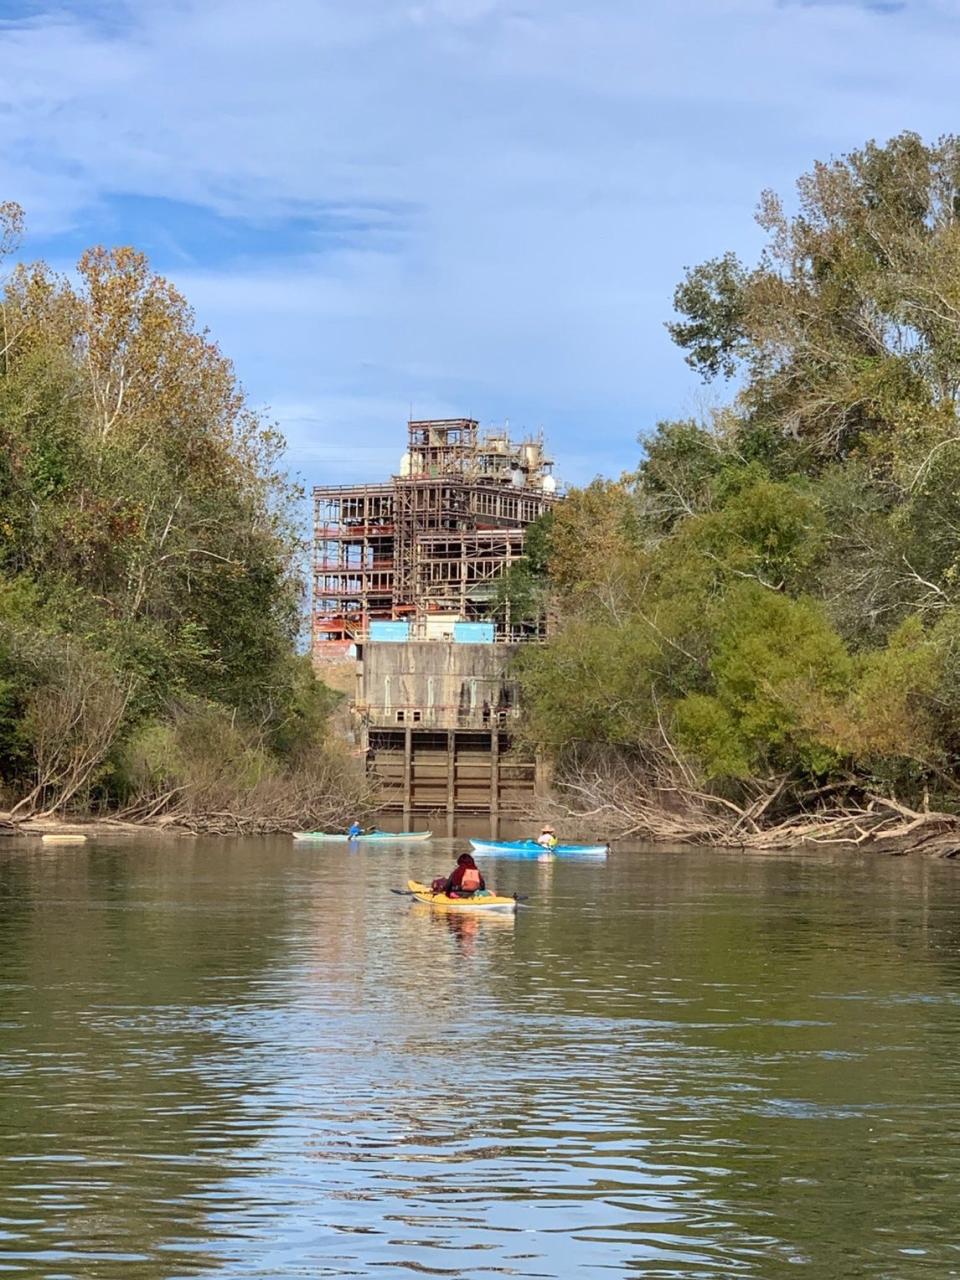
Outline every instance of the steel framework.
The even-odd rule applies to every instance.
[[[413,637],[428,635],[432,616],[455,617],[465,621],[494,620],[496,639],[513,641],[539,636],[542,623],[511,620],[508,609],[491,619],[497,578],[523,555],[526,528],[558,500],[550,462],[541,437],[514,442],[506,431],[481,432],[475,419],[409,421],[407,447],[398,473],[388,483],[314,488],[315,530],[313,639],[316,652],[367,638],[371,621],[410,620]]]

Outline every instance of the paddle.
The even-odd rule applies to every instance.
[[[390,892],[399,896],[418,896],[412,891],[395,888],[391,888]],[[512,897],[515,902],[524,902],[528,900],[528,895],[521,895],[513,894]]]

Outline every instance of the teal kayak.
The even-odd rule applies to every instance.
[[[310,832],[293,832],[293,840],[302,841],[338,843],[374,843],[389,842],[422,841],[430,839],[432,835],[431,831],[415,832],[401,832],[397,833],[381,831],[373,831],[352,838],[344,833]]]
[[[478,840],[472,838],[470,842],[475,852],[488,856],[496,855],[533,858],[548,857],[552,855],[574,857],[605,857],[609,850],[609,846],[605,844],[584,845],[574,844],[558,844],[551,849],[540,844],[534,840],[508,841]]]

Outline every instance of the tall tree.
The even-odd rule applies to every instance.
[[[319,816],[330,808],[321,794],[335,774],[320,767],[330,697],[297,650],[301,603],[299,490],[282,471],[282,437],[249,404],[232,368],[178,291],[133,248],[93,248],[82,255],[74,277],[59,276],[43,263],[15,267],[0,297],[3,338],[0,363],[0,784],[16,813],[98,796],[114,803],[131,787],[145,789],[151,814],[203,784],[219,806],[241,809],[257,787],[263,807],[276,802],[292,822],[296,805]],[[20,209],[0,205],[0,253],[14,249],[23,222]],[[216,757],[216,787],[209,787],[207,752]]]
[[[743,409],[756,421],[774,421],[822,459],[848,456],[852,449],[877,446],[906,461],[946,440],[955,426],[960,360],[960,140],[949,135],[929,147],[915,134],[905,133],[883,146],[872,143],[835,161],[819,163],[797,183],[796,212],[788,214],[781,199],[770,191],[763,194],[757,217],[769,240],[757,266],[748,269],[730,254],[691,269],[677,290],[674,301],[681,318],[668,326],[692,366],[706,377],[741,375]]]

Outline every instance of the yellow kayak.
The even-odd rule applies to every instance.
[[[482,891],[469,898],[450,897],[443,893],[434,893],[428,886],[410,879],[407,885],[408,889],[418,901],[447,910],[465,912],[515,912],[517,904],[515,898],[496,895],[488,891]]]

